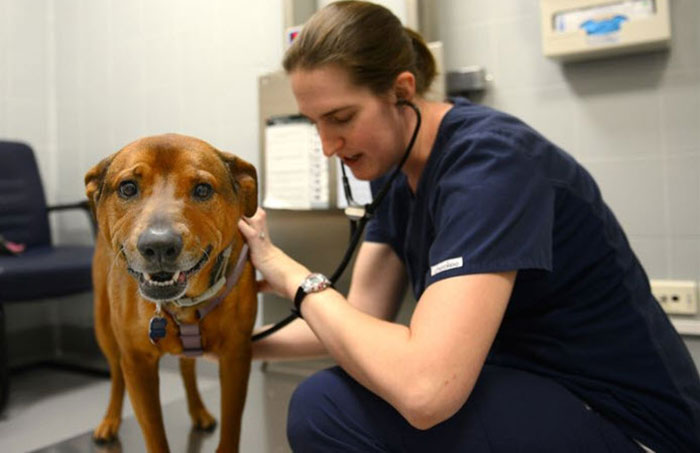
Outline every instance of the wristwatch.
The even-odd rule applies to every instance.
[[[333,285],[330,280],[325,275],[318,273],[312,273],[303,280],[296,293],[294,299],[294,305],[296,314],[301,318],[302,318],[300,307],[303,300],[306,295],[312,293],[319,292]]]

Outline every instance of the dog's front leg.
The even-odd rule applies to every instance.
[[[239,347],[233,347],[219,357],[219,370],[221,386],[221,432],[220,443],[217,449],[217,453],[238,452],[242,414],[244,408],[251,362],[251,356],[250,341]]]
[[[158,356],[140,353],[133,351],[122,356],[122,367],[127,389],[134,411],[143,433],[148,453],[164,453],[169,451],[165,433],[159,395]]]

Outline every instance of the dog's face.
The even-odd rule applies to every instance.
[[[236,225],[240,217],[253,215],[257,207],[257,181],[255,167],[233,155],[221,152],[201,140],[190,137],[170,134],[145,138],[130,144],[92,168],[85,176],[86,192],[98,222],[100,232],[136,279],[142,296],[153,301],[168,301],[188,295],[195,296],[205,291],[209,284],[216,257],[235,241],[243,241]]]

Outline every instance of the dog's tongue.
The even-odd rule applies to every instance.
[[[185,282],[187,277],[186,276],[185,272],[180,272],[178,276],[177,281],[179,283],[183,283]]]

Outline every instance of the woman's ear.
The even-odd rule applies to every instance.
[[[416,93],[416,79],[413,73],[409,71],[403,71],[396,77],[393,88],[393,92],[396,97],[395,101],[402,100],[400,99],[412,101]]]

